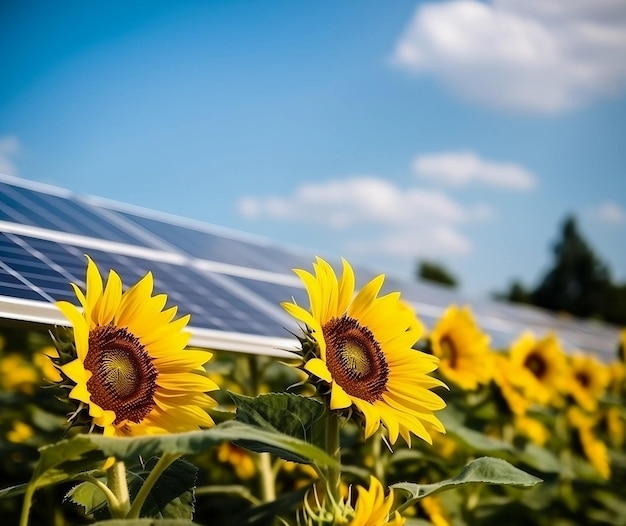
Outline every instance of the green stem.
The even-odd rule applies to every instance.
[[[24,496],[24,498],[20,520],[19,526],[27,526],[28,522],[29,514],[35,489],[33,485],[29,485],[26,489]]]
[[[108,488],[115,497],[114,503],[109,502],[109,507],[113,518],[124,518],[130,507],[130,499],[126,475],[126,470],[124,462],[116,460],[112,466],[107,471],[107,484]]]
[[[107,500],[110,509],[118,509],[120,506],[120,504],[117,497],[111,489],[105,484],[101,481],[94,477],[90,475],[85,475],[78,478],[93,484],[101,490]]]
[[[374,466],[374,474],[384,487],[386,486],[385,465],[385,459],[382,452],[382,442],[381,429],[380,427],[372,437],[371,453],[373,457]]]
[[[327,453],[340,464],[341,457],[340,444],[340,417],[335,411],[328,409],[327,420],[325,447]],[[340,500],[340,481],[341,475],[340,468],[329,466],[327,469],[326,488],[333,505],[337,504]]]
[[[401,515],[403,511],[415,503],[415,500],[409,499],[407,499],[404,503],[400,505],[396,508],[391,510],[390,515],[395,513],[396,512],[397,512]]]
[[[266,453],[259,453],[257,457],[258,461],[257,463],[259,474],[259,479],[261,488],[261,497],[263,502],[270,502],[276,500],[275,475],[271,462],[271,458],[270,454],[265,452]]]
[[[158,461],[141,487],[132,505],[126,514],[126,518],[131,519],[139,518],[139,515],[146,499],[153,487],[163,473],[180,455],[171,453],[164,453]]]

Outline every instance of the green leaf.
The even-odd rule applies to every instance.
[[[198,469],[191,464],[179,458],[169,466],[163,473],[148,495],[140,513],[142,517],[177,519],[192,519],[194,509],[194,491]],[[142,467],[138,466],[129,470],[133,475],[128,476],[131,499],[136,495],[158,461],[157,457],[153,457]]]
[[[309,488],[302,488],[302,489],[280,495],[276,500],[260,504],[251,508],[246,510],[234,518],[233,523],[239,526],[246,526],[250,525],[261,526],[271,526],[276,524],[275,519],[281,515],[290,515],[301,505]]]
[[[463,424],[461,414],[453,408],[449,407],[437,415],[446,429],[446,434],[452,436],[458,441],[462,443],[475,452],[488,453],[492,453],[498,451],[513,451],[513,447],[504,441],[489,437],[484,434],[467,427]]]
[[[106,499],[103,492],[91,482],[82,482],[74,487],[67,493],[66,498],[75,504],[82,507],[86,515],[92,515],[97,511],[105,508],[107,503]],[[106,484],[106,480],[104,477],[99,479],[102,482]]]
[[[235,419],[270,432],[279,432],[315,445],[320,448],[324,448],[325,430],[324,407],[322,403],[310,398],[287,393],[272,393],[255,397],[245,396],[229,392],[237,407]],[[305,463],[310,461],[299,455],[293,455],[289,451],[269,448],[265,445],[254,442],[247,442],[238,441],[238,445],[257,452],[271,452],[285,459]]]
[[[170,519],[160,520],[148,518],[142,518],[138,519],[116,519],[101,521],[92,524],[92,526],[202,526],[190,520],[180,519]]]
[[[524,446],[523,450],[517,455],[520,461],[544,473],[558,473],[562,471],[562,466],[558,458],[550,451],[528,441]]]
[[[274,450],[279,451],[284,451],[296,457],[306,459],[321,465],[338,467],[337,462],[320,448],[296,438],[284,434],[277,431],[269,431],[237,421],[228,421],[206,430],[166,435],[151,435],[139,437],[107,437],[100,435],[90,435],[90,440],[107,456],[115,456],[118,460],[133,461],[140,456],[147,458],[167,453],[186,455],[198,454],[225,441],[234,441],[243,440],[258,444],[266,451]]]
[[[507,485],[518,487],[531,487],[542,481],[542,480],[519,469],[501,459],[489,457],[482,457],[467,464],[459,474],[454,478],[430,484],[420,484],[405,482],[394,484],[390,487],[409,493],[409,501],[403,504],[403,507],[428,495],[447,490],[459,485],[481,483]]]
[[[29,484],[27,483],[17,485],[13,486],[2,489],[0,489],[0,498],[11,497],[23,494],[26,490]]]
[[[148,495],[140,513],[142,517],[174,519],[178,518],[191,519],[193,515],[194,499],[194,490],[198,468],[179,458],[166,469]],[[102,491],[93,484],[88,482],[83,482],[71,490],[67,496],[71,501],[83,507],[86,515],[94,515],[96,519],[106,519],[110,516],[106,507],[106,500]],[[153,457],[143,465],[136,465],[127,469],[127,478],[129,482],[129,490],[132,502],[157,462],[159,458]]]

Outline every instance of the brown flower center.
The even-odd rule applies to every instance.
[[[89,332],[89,349],[83,366],[93,374],[86,384],[94,403],[104,409],[113,411],[116,416],[114,423],[118,424],[126,420],[138,423],[151,411],[155,404],[154,397],[158,372],[145,348],[134,335],[125,329],[111,324],[104,326],[98,326]]]
[[[544,359],[539,355],[535,353],[529,354],[524,363],[524,366],[531,371],[536,378],[541,379],[546,375],[548,368],[546,363]]]
[[[339,318],[334,318],[327,322],[322,329],[326,344],[326,362],[333,379],[350,395],[371,403],[382,398],[382,394],[387,384],[389,373],[389,369],[384,355],[378,343],[369,329],[360,325],[357,320],[347,316],[343,316]]]
[[[589,388],[591,384],[591,379],[588,373],[580,371],[575,374],[576,379],[583,388]]]
[[[455,344],[452,339],[448,336],[444,336],[440,341],[440,346],[442,355],[441,357],[442,361],[447,360],[451,369],[454,369],[456,365],[458,356],[457,355],[457,350]]]

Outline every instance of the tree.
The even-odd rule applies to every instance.
[[[457,278],[440,264],[432,261],[421,261],[418,265],[417,274],[418,278],[447,286],[452,288],[456,287],[458,283]]]
[[[530,292],[519,280],[513,280],[510,284],[508,290],[501,292],[495,292],[493,295],[494,298],[498,300],[503,300],[510,301],[516,303],[531,303]]]
[[[604,317],[606,306],[607,295],[612,286],[609,270],[604,263],[600,261],[578,231],[575,218],[570,216],[564,221],[561,233],[561,237],[553,247],[554,261],[552,268],[548,271],[536,289],[531,292],[531,303],[555,311],[565,311],[581,317]]]

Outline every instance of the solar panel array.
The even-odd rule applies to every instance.
[[[288,332],[298,329],[278,304],[294,297],[301,304],[306,304],[306,294],[292,268],[310,268],[315,254],[291,250],[268,241],[198,222],[92,197],[77,195],[65,190],[8,176],[0,176],[0,318],[23,320],[49,324],[66,322],[53,304],[57,300],[77,301],[68,283],[73,282],[83,287],[87,252],[103,272],[114,268],[127,284],[135,282],[150,271],[154,274],[155,291],[167,293],[171,305],[178,305],[180,313],[191,313],[192,344],[209,348],[284,356],[294,343]],[[483,300],[471,300],[445,288],[387,277],[385,290],[400,290],[405,298],[414,305],[427,326],[431,326],[449,304],[471,304],[482,328],[490,333],[495,346],[505,347],[525,329],[532,329],[539,334],[555,328],[566,347],[592,351],[608,360],[614,355],[617,338],[616,328],[579,320],[564,319],[536,309]],[[377,272],[356,267],[357,281],[362,284]]]

